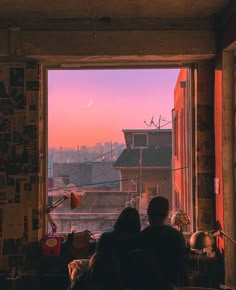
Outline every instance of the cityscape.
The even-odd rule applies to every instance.
[[[70,71],[58,72],[49,72],[49,88],[48,97],[49,101],[48,164],[48,189],[49,205],[74,191],[81,200],[81,205],[72,211],[67,200],[51,212],[54,221],[57,225],[57,232],[68,232],[72,226],[77,226],[82,230],[89,229],[98,232],[111,228],[117,216],[125,206],[131,206],[136,207],[140,214],[143,228],[147,223],[146,214],[147,204],[150,198],[158,194],[166,196],[172,204],[172,113],[174,101],[174,89],[178,76],[179,70],[136,70],[80,71],[74,74]],[[64,102],[64,96],[61,92],[67,83],[69,87],[71,97]],[[75,131],[79,133],[81,144],[74,144]],[[68,118],[61,118],[62,109],[72,113]],[[80,98],[74,95],[73,90],[81,92]],[[91,122],[86,122],[87,118],[92,119],[95,126],[91,127]],[[57,105],[52,101],[56,97]],[[105,141],[109,137],[113,141]],[[78,114],[74,113],[77,107]],[[146,98],[142,98],[145,93]]]

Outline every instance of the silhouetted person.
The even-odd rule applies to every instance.
[[[128,207],[121,212],[114,225],[114,229],[110,232],[106,232],[102,234],[98,242],[96,251],[93,257],[91,258],[90,263],[89,279],[95,287],[93,288],[104,289],[120,289],[124,286],[125,282],[125,277],[124,273],[126,261],[129,252],[134,248],[136,243],[137,237],[140,232],[141,225],[138,211],[134,208]]]
[[[150,225],[141,231],[138,242],[138,247],[145,252],[145,256],[144,263],[150,268],[148,272],[148,278],[150,278],[150,287],[155,280],[161,278],[161,283],[169,283],[178,286],[183,286],[185,283],[186,274],[185,273],[185,243],[183,234],[179,231],[169,225],[165,224],[168,217],[169,209],[169,203],[167,199],[161,196],[152,197],[147,209],[148,220]]]

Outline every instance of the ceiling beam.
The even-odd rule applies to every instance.
[[[213,31],[209,30],[177,30],[123,31],[24,31],[16,27],[8,30],[10,31],[0,31],[1,43],[0,56],[31,57],[37,59],[51,57],[88,57],[99,56],[119,56],[123,57],[152,55],[158,57],[158,59],[165,61],[177,56],[177,59],[183,60],[183,56],[196,56],[204,58],[214,56],[216,52],[215,35]]]
[[[215,22],[213,17],[198,17],[192,18],[188,17],[168,18],[133,18],[121,17],[117,18],[107,17],[90,17],[88,18],[48,18],[42,19],[38,18],[28,19],[12,19],[14,20],[4,19],[0,19],[0,29],[6,29],[10,27],[19,27],[23,30],[32,31],[40,31],[44,30],[53,31],[91,31],[95,30],[100,31],[117,31],[124,30],[128,31],[143,30],[214,30],[215,26]]]
[[[145,63],[148,65],[152,63],[166,63],[170,64],[177,63],[181,65],[185,62],[189,63],[190,61],[212,58],[216,52],[215,30],[214,28],[215,24],[212,18],[119,18],[97,17],[95,18],[82,18],[78,19],[74,18],[70,19],[66,18],[54,19],[16,19],[13,21],[1,19],[0,24],[0,57],[26,57],[35,58],[47,62],[74,63],[78,61],[89,65],[100,63],[102,66],[108,59],[119,64],[127,64],[130,62]]]

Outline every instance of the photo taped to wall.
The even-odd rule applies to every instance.
[[[41,228],[41,216],[40,211],[37,207],[36,209],[32,209],[32,230],[37,230]]]
[[[9,90],[10,98],[12,101],[16,109],[23,110],[25,109],[26,101],[24,93],[24,88],[20,87],[10,87]]]
[[[0,172],[0,190],[6,190],[7,188],[7,177],[5,172]]]
[[[11,67],[9,70],[9,83],[11,87],[24,87],[24,67]]]
[[[5,83],[2,81],[0,81],[0,99],[3,98],[8,98],[8,94],[6,90]]]
[[[7,190],[1,190],[0,188],[0,204],[7,204],[8,203],[7,194]]]
[[[4,117],[0,116],[0,132],[5,133],[10,133],[11,131],[11,122],[9,118]]]
[[[12,116],[14,113],[14,109],[12,105],[12,101],[11,103],[10,99],[1,99],[0,97],[0,112],[1,116]]]

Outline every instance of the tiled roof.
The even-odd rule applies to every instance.
[[[140,165],[140,160],[142,159],[142,167],[166,167],[171,166],[172,156],[172,150],[171,146],[159,146],[156,148],[148,148],[142,149],[142,157],[141,159],[140,156],[140,149],[125,149],[121,154],[113,166],[116,167],[139,167]]]

